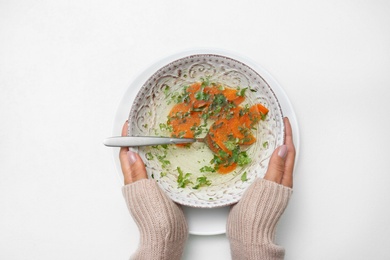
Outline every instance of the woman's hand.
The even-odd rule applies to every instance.
[[[134,254],[131,259],[148,259],[177,260],[181,259],[186,241],[188,237],[188,226],[182,209],[167,196],[164,191],[160,189],[157,183],[152,179],[148,179],[146,169],[144,163],[139,155],[128,148],[122,147],[119,154],[122,170],[124,177],[124,184],[122,191],[129,210],[133,218],[139,229],[140,235],[140,242],[137,250]],[[128,122],[125,122],[122,131],[122,136],[127,136]]]
[[[124,184],[126,185],[137,181],[143,179],[147,179],[147,174],[144,163],[138,154],[132,151],[127,147],[122,147],[120,150],[119,156],[122,170],[124,177]],[[122,136],[127,136],[128,125],[128,121],[126,121],[122,129]]]
[[[276,225],[288,204],[292,192],[293,178],[293,172],[295,156],[295,150],[292,137],[292,131],[290,123],[288,119],[284,117],[285,133],[285,144],[275,149],[270,159],[268,169],[264,178],[259,178],[247,189],[239,202],[233,206],[229,214],[227,224],[227,236],[231,245],[232,259],[284,259],[284,249],[274,243]]]
[[[272,155],[270,159],[268,169],[264,178],[264,179],[278,183],[288,187],[292,188],[293,184],[293,174],[295,158],[295,148],[293,143],[292,130],[291,125],[287,117],[284,118],[285,132],[285,144],[277,148]]]

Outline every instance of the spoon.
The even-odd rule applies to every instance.
[[[150,146],[168,144],[182,144],[198,142],[202,142],[206,144],[212,152],[216,153],[220,150],[217,144],[213,142],[209,134],[208,134],[203,138],[179,138],[165,137],[143,136],[119,136],[106,138],[103,142],[103,144],[109,147],[129,147]]]
[[[195,138],[177,138],[165,137],[143,136],[118,136],[106,138],[103,142],[103,144],[109,147],[131,147],[146,146],[150,146],[168,144],[183,144],[196,142],[199,141]]]

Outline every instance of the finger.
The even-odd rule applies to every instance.
[[[143,161],[141,157],[137,153],[130,151],[128,147],[121,147],[119,154],[122,172],[123,172],[125,185],[132,183],[138,180],[147,178],[147,174],[145,166]],[[128,126],[128,121],[126,121],[122,128],[122,136],[127,136]]]
[[[130,167],[127,156],[127,152],[129,151],[128,147],[121,147],[120,149],[119,156],[122,172],[124,176],[125,182],[130,183],[131,183],[131,178]],[[123,126],[121,136],[127,136],[128,125],[128,121],[126,121]]]
[[[131,182],[130,183],[135,182],[142,179],[147,179],[147,173],[144,162],[143,161],[141,157],[136,153],[130,150],[127,153],[127,159],[129,163],[129,170],[131,178]],[[126,183],[126,179],[124,184],[128,184],[130,184]]]
[[[285,145],[283,145],[275,149],[270,159],[267,171],[265,176],[264,179],[268,180],[273,181],[280,184],[283,178],[285,167],[285,162],[286,156],[288,152],[288,147]]]
[[[122,161],[126,161],[124,160],[127,153],[129,149],[127,148],[129,147],[121,147],[120,150],[120,160],[122,164]],[[123,125],[122,130],[121,136],[127,136],[128,122],[127,120]]]
[[[286,117],[283,118],[283,119],[285,130],[285,144],[288,145],[293,145],[293,137],[292,128],[289,119]]]
[[[295,161],[295,156],[296,152],[295,151],[295,147],[293,143],[292,127],[289,120],[286,116],[286,118],[284,118],[285,132],[286,136],[285,137],[285,144],[288,148],[288,152],[286,156],[285,165],[285,169],[284,174],[282,180],[282,185],[292,188],[293,184],[293,173]]]

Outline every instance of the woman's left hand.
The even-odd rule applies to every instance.
[[[121,147],[119,155],[122,170],[124,177],[124,184],[126,185],[137,181],[143,179],[147,179],[147,174],[145,166],[143,161],[140,156],[136,153],[132,151],[127,147]],[[122,129],[122,136],[127,136],[128,125],[128,121],[126,121]]]

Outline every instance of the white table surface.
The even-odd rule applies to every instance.
[[[139,235],[123,201],[121,187],[112,157],[112,149],[102,146],[102,140],[111,135],[113,122],[118,104],[133,78],[154,62],[181,51],[200,47],[225,49],[249,57],[267,70],[281,85],[289,97],[297,116],[301,135],[300,156],[295,172],[294,195],[278,226],[277,242],[286,248],[286,260],[335,259],[390,259],[390,187],[389,152],[390,72],[390,1],[367,1],[340,0],[316,1],[238,1],[231,4],[226,1],[91,1],[21,1],[2,0],[0,7],[0,259],[128,259],[137,246]],[[190,235],[183,259],[230,259],[228,239],[223,235],[209,236]]]

